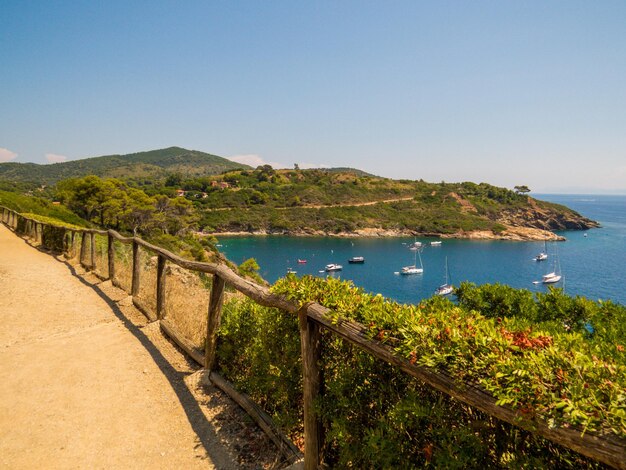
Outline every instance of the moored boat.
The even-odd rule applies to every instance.
[[[422,246],[423,245],[422,242],[417,241],[415,237],[414,239],[414,242],[409,244],[409,248],[411,251],[415,251],[419,250]]]
[[[542,276],[542,283],[547,284],[551,283],[555,283],[561,280],[562,276],[556,273],[557,272],[552,272]]]
[[[547,244],[544,240],[544,250],[537,255],[534,259],[536,261],[543,261],[547,259],[548,257],[547,248]]]
[[[405,275],[410,275],[423,273],[423,268],[418,268],[415,266],[406,266],[401,268],[400,274]]]
[[[450,294],[454,292],[454,287],[450,284],[449,283],[449,274],[447,257],[446,256],[445,269],[445,283],[437,288],[435,292],[435,294],[441,296],[445,296]]]
[[[414,265],[402,267],[399,274],[404,275],[409,275],[420,274],[424,272],[421,256],[419,250],[416,249],[414,261]],[[419,255],[420,265],[421,266],[417,267],[417,258]]]
[[[445,296],[450,294],[454,291],[454,287],[453,286],[448,284],[445,284],[438,287],[435,292],[436,295]]]
[[[365,262],[365,258],[361,256],[357,256],[349,259],[348,262],[351,264],[362,264]]]
[[[343,269],[342,265],[332,263],[327,265],[326,264],[325,270],[326,272],[330,272],[339,271]]]
[[[556,247],[555,245],[554,260],[554,264],[553,271],[546,274],[542,276],[541,282],[544,284],[551,284],[559,282],[562,278],[560,267],[560,263],[556,251]]]

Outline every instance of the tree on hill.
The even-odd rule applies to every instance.
[[[167,234],[177,234],[187,229],[195,224],[196,220],[195,212],[191,203],[183,198],[169,198],[163,195],[150,196],[140,189],[130,187],[120,180],[114,179],[103,179],[92,175],[82,178],[75,178],[62,181],[57,184],[56,197],[73,211],[87,220],[97,223],[101,226],[138,233],[147,234],[155,232],[161,232]]]
[[[514,189],[516,193],[521,194],[525,194],[530,192],[531,190],[525,185],[521,185],[519,186],[515,186]]]

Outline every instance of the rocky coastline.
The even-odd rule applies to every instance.
[[[547,206],[538,201],[528,197],[528,207],[513,209],[506,209],[485,217],[498,225],[498,230],[478,230],[466,231],[462,230],[452,233],[420,232],[408,229],[389,229],[374,227],[370,227],[347,231],[331,232],[307,228],[287,230],[226,231],[210,233],[215,236],[265,236],[276,235],[305,237],[310,236],[350,238],[371,237],[371,238],[416,236],[449,239],[494,240],[519,241],[565,241],[565,237],[556,234],[555,231],[576,230],[586,230],[600,227],[599,223],[582,216],[576,212],[564,207]],[[476,212],[475,208],[457,195],[456,199],[464,202],[462,211]]]
[[[339,232],[333,233],[316,230],[278,231],[259,230],[255,231],[235,231],[215,232],[203,235],[224,236],[272,236],[323,237],[356,238],[400,237],[411,236],[447,239],[496,240],[519,241],[563,241],[567,239],[548,230],[529,227],[521,227],[507,226],[504,230],[498,233],[491,231],[461,231],[454,233],[422,233],[409,230],[370,228],[362,229],[351,232]]]

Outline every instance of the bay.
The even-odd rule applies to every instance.
[[[446,257],[448,261],[452,284],[458,285],[462,280],[478,284],[500,283],[537,292],[545,292],[548,288],[542,284],[532,284],[554,268],[556,252],[564,280],[554,286],[564,288],[568,294],[584,296],[594,300],[610,300],[626,305],[626,196],[572,195],[535,195],[534,197],[568,206],[585,216],[600,222],[603,227],[586,231],[572,231],[560,232],[568,241],[548,244],[549,259],[538,263],[532,259],[545,248],[543,242],[484,241],[443,239],[441,246],[430,246],[431,238],[416,238],[425,245],[421,254],[424,268],[424,274],[405,276],[395,274],[404,266],[414,264],[414,253],[407,248],[414,238],[345,238],[323,237],[255,236],[219,237],[222,252],[232,261],[239,264],[249,258],[255,258],[260,266],[260,274],[271,283],[284,276],[290,267],[299,275],[328,276],[323,270],[326,264],[335,263],[343,265],[343,270],[330,275],[348,280],[372,293],[378,293],[403,303],[415,303],[432,296],[436,288],[444,282]],[[365,256],[365,264],[349,264],[348,259],[354,256]],[[307,259],[307,264],[298,264],[298,259]]]

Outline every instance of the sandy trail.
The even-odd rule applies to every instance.
[[[220,441],[214,425],[206,418],[181,375],[139,329],[122,316],[116,304],[75,276],[69,266],[32,247],[0,224],[0,468],[237,468],[237,464]]]

